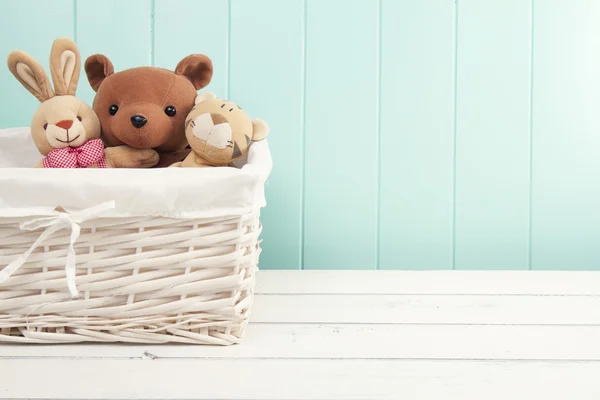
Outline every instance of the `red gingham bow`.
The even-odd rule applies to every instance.
[[[74,148],[70,147],[52,150],[43,161],[44,168],[85,168],[97,163],[99,168],[106,168],[106,166],[103,142],[99,139],[95,139],[89,141],[82,146]]]

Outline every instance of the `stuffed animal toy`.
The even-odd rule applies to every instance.
[[[166,167],[177,161],[183,160],[189,152],[185,135],[185,118],[193,107],[197,91],[210,83],[213,72],[212,62],[207,56],[199,54],[190,55],[182,59],[173,72],[166,69],[151,67],[138,67],[116,72],[110,60],[105,55],[98,54],[88,57],[85,63],[85,69],[90,85],[96,92],[93,104],[93,109],[99,117],[102,128],[102,134],[107,146],[115,146],[125,144],[138,149],[154,149],[160,154],[160,160],[156,167]]]
[[[172,167],[200,167],[227,166],[246,155],[252,142],[259,141],[265,139],[270,131],[266,122],[260,119],[252,120],[244,110],[234,103],[220,99],[213,93],[206,92],[197,96],[194,107],[186,118],[185,129],[187,140],[192,150],[183,162],[175,163]]]
[[[158,155],[152,150],[141,151],[123,146],[106,152],[100,136],[101,132],[99,119],[91,107],[75,96],[81,67],[80,57],[77,45],[69,38],[59,38],[53,42],[50,58],[50,70],[54,86],[54,90],[43,68],[33,57],[22,51],[17,50],[10,53],[8,57],[8,67],[17,80],[42,103],[33,116],[31,124],[31,133],[36,147],[45,158],[36,165],[36,167],[52,168],[123,167],[138,167],[151,166],[158,162]]]

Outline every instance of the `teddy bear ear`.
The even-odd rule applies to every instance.
[[[253,125],[253,134],[252,141],[259,141],[264,139],[268,136],[270,129],[268,125],[264,120],[260,119],[256,119],[252,121]]]
[[[195,99],[195,103],[196,105],[200,103],[205,101],[217,99],[217,95],[215,93],[211,92],[204,92],[199,94],[198,94]]]
[[[204,88],[210,83],[213,73],[213,66],[210,58],[201,54],[193,54],[186,57],[179,62],[175,70],[175,74],[184,76],[189,79],[197,90]]]
[[[97,91],[104,79],[114,73],[114,69],[113,65],[109,59],[105,56],[101,54],[97,54],[91,56],[87,58],[84,66],[88,80],[90,84],[94,91]]]

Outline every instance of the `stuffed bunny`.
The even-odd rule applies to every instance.
[[[31,132],[35,145],[44,157],[35,167],[51,168],[126,167],[151,166],[158,162],[158,155],[152,150],[141,151],[124,146],[112,148],[112,152],[106,151],[101,138],[101,127],[99,119],[91,107],[75,96],[81,68],[81,61],[77,45],[70,38],[59,38],[53,42],[50,58],[50,70],[54,86],[54,91],[42,66],[32,57],[23,51],[17,50],[10,53],[8,57],[8,67],[17,80],[42,103],[32,118]]]

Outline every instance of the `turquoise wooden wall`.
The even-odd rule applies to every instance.
[[[154,65],[171,69],[187,54],[197,52],[208,54],[214,60],[215,76],[208,89],[240,103],[254,116],[266,119],[272,127],[271,144],[276,166],[267,188],[268,206],[264,213],[263,269],[600,269],[600,0],[61,0],[0,0],[0,55],[19,47],[46,62],[52,40],[62,35],[76,39],[84,57],[101,51],[110,57],[118,70],[141,65]],[[4,68],[0,69],[0,127],[26,126],[37,103]],[[91,103],[93,93],[83,78],[78,94]]]

